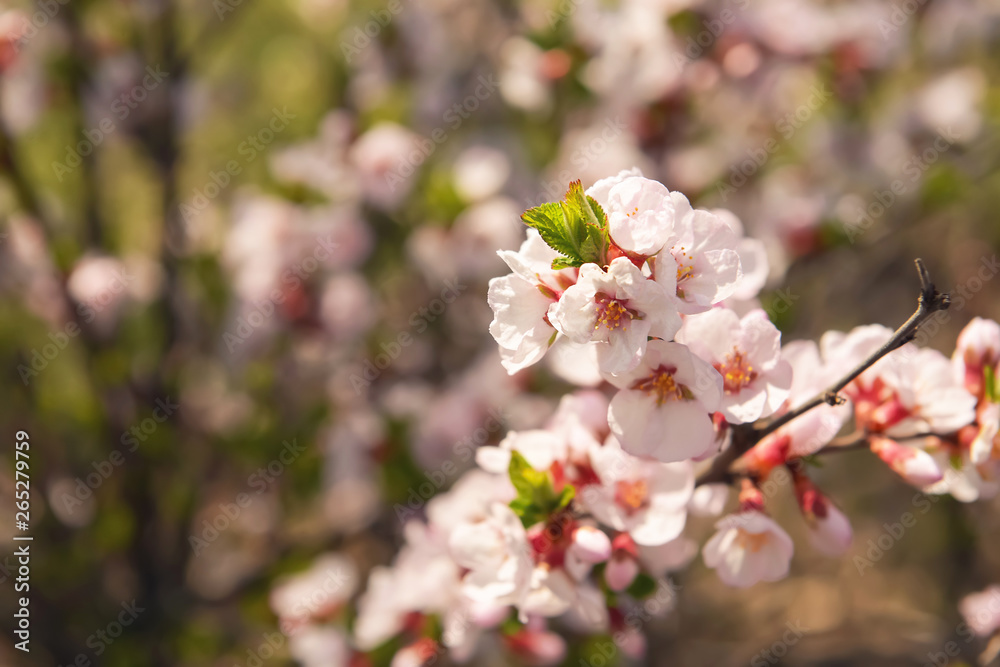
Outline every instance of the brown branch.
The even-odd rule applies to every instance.
[[[696,485],[733,481],[734,473],[730,471],[731,465],[764,438],[790,422],[822,404],[836,405],[845,402],[839,394],[845,387],[885,356],[913,340],[920,327],[934,314],[949,309],[950,295],[938,291],[930,278],[929,272],[921,259],[915,260],[921,286],[917,309],[905,323],[899,327],[888,341],[840,380],[802,405],[788,412],[760,428],[747,425],[733,426],[733,437],[730,447],[716,458],[708,470],[697,479]]]
[[[844,399],[838,395],[847,385],[884,357],[912,340],[921,325],[936,312],[947,310],[950,305],[950,294],[939,292],[931,281],[929,273],[921,258],[915,261],[921,284],[921,292],[918,299],[918,307],[911,317],[899,327],[891,338],[842,379],[804,404],[774,420],[758,431],[759,440],[800,416],[822,404],[837,405],[843,403]]]

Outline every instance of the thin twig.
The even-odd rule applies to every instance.
[[[917,258],[915,262],[921,286],[917,309],[905,323],[899,327],[889,340],[840,380],[802,405],[788,412],[760,428],[744,425],[734,426],[730,447],[716,458],[711,465],[697,480],[696,485],[711,483],[727,483],[732,481],[734,474],[730,469],[733,463],[761,440],[798,417],[823,404],[836,405],[843,403],[845,399],[839,395],[845,387],[885,356],[913,340],[920,327],[936,312],[947,310],[950,305],[950,295],[937,290],[923,261]],[[848,449],[862,447],[857,443],[850,443]],[[846,449],[842,446],[836,450]]]
[[[931,281],[926,267],[920,258],[915,260],[921,283],[921,290],[916,311],[894,334],[888,341],[839,381],[801,406],[784,414],[757,431],[758,441],[800,416],[822,404],[837,405],[845,401],[838,393],[882,358],[911,341],[922,324],[934,314],[948,309],[950,302],[949,294],[939,292]]]

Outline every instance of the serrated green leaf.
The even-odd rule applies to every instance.
[[[557,270],[582,266],[584,262],[580,259],[575,259],[563,256],[564,257],[559,257],[553,260],[551,266],[553,270]]]
[[[576,245],[567,233],[568,226],[564,218],[564,212],[559,203],[550,202],[528,210],[522,214],[521,219],[527,225],[537,230],[544,241],[552,248],[563,255],[576,258],[580,257],[576,251]]]
[[[635,578],[626,591],[630,596],[636,599],[644,599],[656,591],[656,582],[652,577],[645,573],[639,573]]]
[[[576,267],[589,262],[603,264],[609,242],[606,216],[598,202],[584,193],[581,181],[571,182],[563,201],[556,203],[546,203],[528,210],[521,217],[525,224],[537,230],[546,243],[563,256],[553,261],[553,269]]]

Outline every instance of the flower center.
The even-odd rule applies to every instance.
[[[684,386],[675,381],[674,374],[677,369],[660,366],[649,376],[636,382],[632,388],[651,395],[656,395],[657,405],[661,405],[668,401],[685,399],[691,397],[690,391]]]
[[[742,529],[738,529],[738,534],[737,543],[740,547],[753,553],[757,553],[764,547],[768,540],[768,533],[751,533]]]
[[[615,499],[616,503],[624,507],[630,513],[634,512],[645,506],[648,498],[648,486],[644,480],[627,481],[623,480],[615,483]]]
[[[724,378],[724,390],[728,395],[737,393],[756,379],[758,375],[743,352],[734,347],[733,351],[727,355],[724,363],[717,363],[713,365]]]
[[[617,329],[627,330],[629,324],[634,317],[634,313],[631,311],[620,301],[603,294],[598,294],[595,298],[598,304],[598,316],[594,328],[597,329],[602,325],[613,331]]]
[[[679,250],[673,253],[674,258],[677,263],[677,275],[676,279],[678,284],[694,276],[694,265],[693,255],[686,253],[686,247],[681,246]]]

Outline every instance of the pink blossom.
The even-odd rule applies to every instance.
[[[779,525],[760,511],[748,510],[728,516],[716,523],[717,531],[703,547],[703,560],[708,567],[715,569],[720,579],[728,585],[741,588],[751,586],[761,581],[774,582],[787,576],[794,547],[791,539]]]
[[[682,325],[674,300],[657,282],[647,279],[628,258],[620,257],[612,261],[606,272],[594,264],[585,264],[580,270],[576,285],[569,286],[547,313],[554,327],[575,343],[598,343],[598,359],[601,370],[608,373],[622,373],[635,368],[645,351],[648,337],[652,336],[670,340]]]
[[[688,345],[693,352],[716,369],[723,377],[723,393],[720,410],[730,423],[747,423],[771,415],[779,408],[788,395],[792,380],[792,366],[780,358],[780,333],[762,310],[752,311],[741,319],[728,309],[717,308],[701,314],[687,316],[676,341]]]
[[[687,347],[677,343],[653,340],[648,343],[647,352],[638,367],[628,373],[608,377],[609,381],[620,389],[610,403],[608,418],[611,429],[625,451],[635,456],[648,457],[664,462],[679,461],[704,454],[714,445],[715,431],[710,414],[719,408],[722,395],[722,378],[714,368],[691,353]]]
[[[988,637],[1000,629],[1000,585],[993,585],[980,592],[971,594],[963,598],[959,605],[959,609],[966,622],[976,635],[982,637]]]

